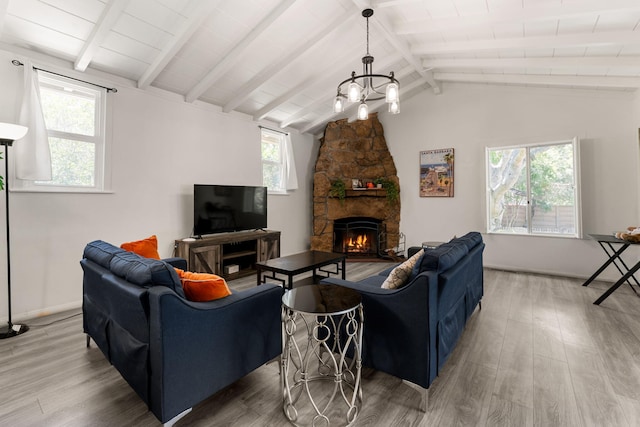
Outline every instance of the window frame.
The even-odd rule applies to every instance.
[[[263,186],[267,187],[268,194],[278,194],[280,195],[287,194],[286,183],[286,177],[285,175],[287,158],[285,154],[286,150],[285,143],[285,134],[268,129],[260,128],[261,133],[260,146],[262,173],[262,182]],[[265,135],[278,139],[280,158],[278,162],[264,159],[262,155],[262,145],[265,141]],[[279,166],[280,180],[281,185],[279,188],[275,189],[270,188],[264,181],[264,165],[274,165]]]
[[[582,222],[581,184],[580,163],[580,147],[579,138],[575,137],[570,139],[547,142],[490,147],[485,147],[485,177],[486,181],[485,192],[485,230],[487,234],[500,235],[510,235],[540,237],[552,237],[581,239],[583,235]],[[575,223],[575,232],[570,234],[535,232],[532,231],[532,214],[531,161],[530,153],[533,148],[572,144],[573,151],[573,195],[575,203],[574,209]],[[490,155],[492,151],[496,151],[513,150],[514,149],[525,149],[526,153],[525,174],[527,191],[526,198],[526,218],[527,227],[526,232],[505,231],[503,230],[496,231],[491,228],[491,196],[490,173]]]
[[[84,92],[89,92],[95,95],[94,128],[94,135],[88,135],[51,129],[47,128],[47,135],[48,139],[54,138],[93,143],[94,147],[94,183],[90,186],[52,184],[30,180],[19,179],[15,175],[15,167],[11,175],[12,181],[12,191],[58,193],[110,193],[110,177],[108,162],[110,158],[111,133],[109,132],[111,119],[111,103],[107,94],[107,90],[98,86],[44,71],[38,70],[38,92],[44,87],[48,90],[56,90],[62,92],[66,88]]]

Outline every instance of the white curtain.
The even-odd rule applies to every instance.
[[[285,163],[285,190],[296,190],[298,187],[298,183],[295,162],[290,134],[288,132],[284,137]]]
[[[29,128],[27,135],[14,144],[15,158],[15,174],[17,179],[47,181],[52,180],[51,158],[48,137],[41,105],[37,72],[33,68],[30,61],[24,61],[24,87],[22,104],[19,119],[20,124]]]

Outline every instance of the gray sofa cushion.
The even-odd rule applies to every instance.
[[[110,263],[110,269],[112,273],[134,284],[146,287],[159,285],[168,287],[184,298],[185,296],[180,280],[174,268],[163,261],[142,257],[134,253],[125,251],[114,255]]]
[[[124,250],[101,240],[96,240],[86,245],[84,252],[83,257],[92,261],[105,268],[109,269],[111,260],[115,254],[124,253]]]

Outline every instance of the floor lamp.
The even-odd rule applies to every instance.
[[[23,333],[29,330],[28,325],[16,325],[12,323],[11,308],[11,284],[10,241],[9,202],[8,176],[8,148],[12,145],[14,141],[22,138],[26,135],[28,128],[23,126],[6,123],[0,123],[0,146],[4,146],[5,172],[5,176],[7,176],[7,183],[5,190],[6,246],[7,268],[7,283],[8,305],[8,324],[5,326],[0,326],[0,339],[9,338]]]

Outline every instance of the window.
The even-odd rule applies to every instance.
[[[501,148],[488,148],[486,152],[487,176],[487,229],[488,233],[543,235],[552,236],[581,237],[578,140],[567,141]]]
[[[51,155],[52,181],[32,181],[16,180],[19,188],[42,191],[104,191],[105,151],[106,91],[98,87],[40,71],[38,75],[38,81],[42,107]]]
[[[261,127],[261,153],[263,177],[263,185],[267,187],[269,192],[274,193],[286,194],[287,190],[292,190],[297,188],[297,183],[295,167],[290,140],[288,135],[284,133],[272,131]]]

